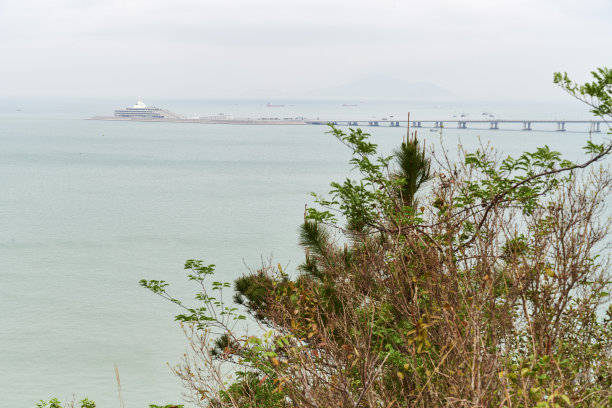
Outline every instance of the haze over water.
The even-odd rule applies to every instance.
[[[303,219],[304,203],[311,203],[309,192],[327,193],[329,182],[349,175],[348,151],[320,126],[249,126],[89,121],[83,119],[132,104],[136,101],[33,101],[0,100],[0,345],[0,392],[7,407],[29,407],[41,399],[88,396],[104,408],[118,405],[113,363],[119,367],[125,407],[145,407],[149,404],[180,403],[180,385],[165,364],[178,362],[187,344],[173,317],[179,310],[137,286],[139,278],[164,279],[172,283],[178,293],[191,294],[182,269],[185,260],[194,258],[218,265],[216,280],[231,281],[271,256],[293,272],[303,256],[297,244],[297,228]],[[485,111],[500,119],[590,119],[587,109],[572,100],[566,104],[520,104],[488,102],[443,102],[355,101],[356,107],[341,107],[342,101],[282,101],[283,108],[265,108],[266,101],[242,100],[200,101],[163,100],[147,102],[185,114],[209,115],[222,112],[236,116],[301,116],[334,119],[396,117],[402,121],[410,110],[412,119],[451,119],[453,115],[467,114],[466,119],[480,119]],[[568,125],[568,132],[540,131],[546,127],[534,125],[534,131],[445,128],[442,135],[445,146],[454,152],[459,139],[467,149],[475,147],[480,139],[511,155],[546,144],[575,161],[581,156],[581,148],[589,137],[585,125]],[[402,140],[406,128],[364,128],[387,154]],[[440,134],[422,128],[418,134],[432,144],[440,141]]]

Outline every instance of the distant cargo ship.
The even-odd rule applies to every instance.
[[[280,104],[274,104],[268,103],[267,102],[266,107],[283,107],[286,105]]]

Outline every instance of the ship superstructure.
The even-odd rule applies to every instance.
[[[179,115],[163,109],[152,106],[148,106],[141,101],[139,101],[131,107],[119,110],[115,110],[114,116],[120,118],[152,119],[178,119],[183,118]]]

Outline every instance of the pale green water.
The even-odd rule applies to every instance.
[[[126,408],[180,401],[180,385],[164,363],[178,361],[186,345],[179,327],[171,320],[177,310],[139,287],[139,278],[166,279],[184,290],[182,265],[187,258],[200,258],[217,265],[219,279],[229,281],[247,271],[245,264],[255,267],[273,252],[275,260],[294,267],[303,256],[296,244],[296,229],[301,221],[309,191],[326,192],[330,180],[341,179],[348,173],[346,150],[319,126],[239,126],[157,123],[96,122],[79,119],[79,115],[37,113],[25,115],[6,113],[0,117],[0,383],[3,406],[29,407],[43,397],[89,396],[102,408],[119,406],[112,363],[119,366]],[[534,132],[445,129],[444,136],[448,148],[455,149],[459,135],[466,146],[475,146],[478,134],[512,155],[545,143],[575,159],[589,134],[573,132]],[[405,129],[369,128],[382,149],[388,153],[401,139]],[[439,135],[424,129],[422,137],[438,141]],[[521,106],[514,111],[538,116]],[[378,111],[388,110],[388,106],[377,106]]]

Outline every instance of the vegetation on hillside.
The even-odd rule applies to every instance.
[[[451,160],[444,151],[429,153],[413,133],[389,157],[381,157],[368,134],[359,129],[342,130],[332,127],[330,133],[353,152],[351,162],[360,177],[333,183],[328,197],[316,197],[318,208],[307,208],[298,239],[306,255],[296,275],[270,264],[235,280],[233,303],[222,298],[232,284],[209,281],[215,267],[198,260],[187,261],[188,278],[198,286],[195,306],[171,296],[165,281],[143,280],[140,284],[184,309],[177,317],[188,335],[191,351],[173,371],[184,381],[189,401],[203,407],[460,407],[612,407],[612,279],[605,251],[610,224],[601,214],[612,183],[608,169],[594,164],[609,154],[612,145],[587,141],[585,161],[573,164],[546,146],[517,157],[504,157],[485,144],[473,152],[460,151],[460,160]],[[592,83],[577,85],[561,74],[555,74],[555,82],[572,95],[591,105],[594,115],[610,119],[612,106],[612,70],[599,68]]]

